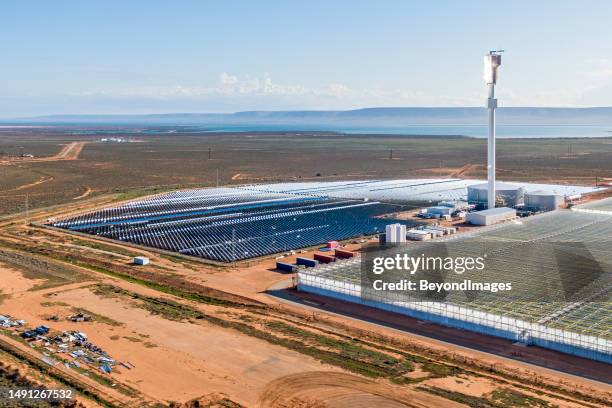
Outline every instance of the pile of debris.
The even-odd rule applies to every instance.
[[[24,320],[16,320],[11,318],[11,316],[7,315],[0,315],[0,327],[5,328],[11,328],[20,327],[25,325],[28,323]]]
[[[66,320],[74,322],[89,322],[94,321],[94,317],[88,314],[81,312],[66,317]],[[51,321],[60,321],[60,317],[57,315],[53,315],[48,317],[47,316],[46,320]]]
[[[41,325],[34,329],[25,331],[20,335],[25,339],[36,339],[40,336],[42,337],[47,334],[48,334],[50,330],[47,326]]]
[[[72,331],[66,331],[59,334],[57,334],[49,338],[49,344],[55,344],[57,348],[57,352],[63,352],[74,358],[74,360],[81,360],[89,365],[97,366],[102,371],[106,373],[111,373],[116,361],[110,357],[109,354],[98,346],[88,341],[88,337],[84,332]]]
[[[56,361],[49,358],[50,353],[56,354],[65,353],[74,360],[64,363],[68,367],[81,367],[81,362],[94,367],[105,373],[110,374],[117,363],[108,353],[98,346],[90,342],[86,333],[78,331],[68,331],[52,333],[50,328],[44,325],[41,325],[33,329],[26,329],[20,332],[20,336],[28,342],[34,347],[34,343],[40,343],[46,351],[42,354],[55,365]],[[0,315],[0,327],[10,329],[23,327],[28,323],[24,320],[19,320],[13,319],[9,316]],[[78,313],[68,319],[84,319],[76,321],[86,321],[92,317],[82,313]],[[119,364],[131,370],[134,366],[130,363],[126,364],[120,362]],[[16,334],[19,332],[12,332]]]
[[[86,322],[93,321],[93,317],[87,314],[80,312],[76,314],[68,317],[68,321],[69,320],[73,322]]]

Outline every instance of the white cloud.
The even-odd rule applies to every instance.
[[[602,58],[589,61],[589,66],[583,73],[584,75],[597,78],[612,78],[612,59],[606,58]]]
[[[164,99],[188,97],[195,98],[204,98],[214,96],[241,95],[288,95],[325,94],[334,95],[347,88],[339,84],[332,85],[328,88],[318,89],[310,89],[300,85],[287,85],[275,83],[268,74],[258,77],[247,76],[243,78],[224,72],[219,75],[218,83],[214,86],[190,86],[184,85],[162,86],[148,86],[121,88],[106,90],[96,90],[79,93],[78,96],[97,96],[126,98],[130,97],[141,98],[160,98]]]
[[[268,74],[257,76],[241,76],[226,72],[222,72],[215,83],[208,86],[197,85],[145,86],[87,91],[74,96],[112,100],[117,99],[128,100],[148,101],[176,106],[183,102],[187,102],[204,106],[231,106],[238,110],[259,109],[346,109],[377,106],[484,106],[485,97],[485,87],[475,88],[471,93],[458,96],[450,94],[431,93],[402,86],[387,88],[374,87],[368,88],[354,88],[342,83],[332,83],[317,87],[310,87],[296,83],[278,83]],[[612,60],[604,59],[589,62],[589,70],[584,70],[585,84],[581,87],[559,87],[548,90],[518,87],[513,88],[511,84],[503,84],[497,88],[501,106],[578,106],[584,104],[585,96],[604,88],[612,81]]]
[[[223,72],[220,77],[220,81],[222,85],[233,85],[237,83],[238,81],[238,77],[233,75],[228,74],[225,72]]]

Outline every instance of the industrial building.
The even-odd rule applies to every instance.
[[[445,244],[453,242],[453,249],[464,255],[475,255],[483,245],[493,251],[495,242],[498,249],[487,261],[487,280],[504,282],[510,279],[530,290],[507,297],[499,297],[493,294],[487,294],[471,299],[463,294],[454,292],[442,301],[422,301],[409,292],[379,292],[365,291],[362,287],[362,264],[357,260],[346,260],[298,272],[298,290],[365,305],[449,326],[504,338],[605,362],[612,363],[612,280],[610,242],[612,234],[612,212],[606,214],[580,211],[554,211],[526,218],[520,223],[507,223],[468,234],[457,235],[446,238]],[[418,256],[436,243],[425,242],[413,244],[405,250]],[[546,301],[552,294],[565,301]],[[448,280],[464,279],[450,274]],[[582,243],[581,249],[576,247],[576,241]],[[576,251],[585,254],[578,257]]]
[[[504,207],[499,207],[490,209],[468,213],[466,217],[466,222],[474,225],[485,226],[496,224],[501,222],[510,220],[516,218],[517,214],[515,209]]]
[[[454,209],[452,207],[442,206],[435,206],[431,207],[427,207],[425,210],[425,214],[440,217],[445,216],[449,216],[453,213]]]
[[[525,189],[522,187],[500,182],[496,182],[496,196],[497,204],[508,207],[515,207],[524,204],[524,197]],[[474,204],[481,207],[486,207],[488,203],[487,195],[488,193],[488,184],[486,183],[467,186],[467,199],[470,204]]]
[[[524,209],[531,211],[552,211],[557,209],[564,204],[564,198],[559,195],[544,191],[525,192],[524,199]]]

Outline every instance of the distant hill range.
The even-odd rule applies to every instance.
[[[396,126],[441,124],[470,125],[486,124],[486,109],[477,107],[455,108],[433,108],[424,107],[420,108],[370,108],[341,111],[248,111],[224,114],[210,113],[186,113],[135,115],[54,115],[1,121],[5,123],[68,124],[114,124],[137,125],[290,125],[323,126],[327,125],[340,126]],[[576,108],[554,108],[509,107],[497,109],[498,123],[504,125],[612,125],[612,107]]]

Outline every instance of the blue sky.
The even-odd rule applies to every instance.
[[[376,106],[477,106],[482,104],[486,93],[482,80],[482,56],[488,49],[505,48],[498,93],[501,106],[612,106],[612,1],[358,1],[153,1],[6,1],[0,3],[0,41],[3,53],[0,65],[0,118],[46,114],[85,113],[229,112],[243,110],[343,109]]]

